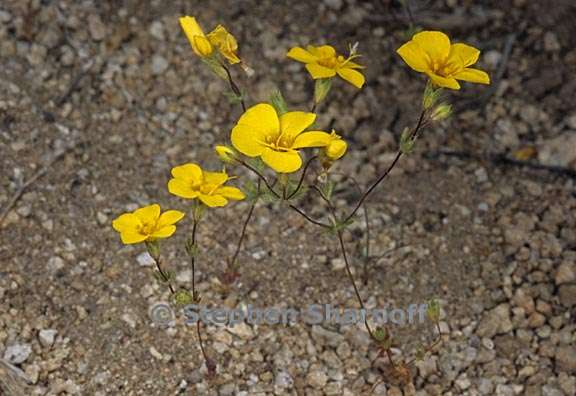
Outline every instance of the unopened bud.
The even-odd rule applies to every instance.
[[[442,92],[441,88],[434,88],[431,83],[427,84],[423,95],[423,105],[424,109],[429,109],[433,107],[435,105],[439,98]]]
[[[441,104],[435,107],[431,115],[431,119],[436,122],[439,121],[443,120],[447,118],[451,115],[452,110],[452,106],[444,103],[441,103]]]
[[[223,145],[215,145],[215,150],[220,160],[225,163],[231,164],[235,162],[236,160],[236,152],[231,147]]]

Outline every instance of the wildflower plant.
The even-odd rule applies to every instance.
[[[339,55],[334,47],[328,45],[295,47],[286,52],[288,58],[303,63],[315,83],[310,110],[290,109],[280,91],[271,92],[269,101],[246,106],[247,96],[241,91],[234,78],[236,65],[247,74],[253,72],[239,56],[237,40],[221,24],[206,35],[194,17],[186,16],[179,19],[194,53],[218,76],[226,80],[232,92],[229,96],[242,106],[242,113],[230,129],[229,142],[215,146],[216,155],[236,176],[230,176],[225,169],[219,172],[203,170],[199,164],[189,163],[173,167],[167,185],[168,192],[190,203],[192,230],[183,247],[189,257],[192,274],[191,291],[172,287],[170,272],[163,269],[160,256],[159,241],[174,234],[178,222],[184,217],[184,213],[172,210],[161,213],[159,205],[151,205],[120,216],[112,224],[125,244],[144,243],[157,265],[156,278],[168,285],[176,305],[184,305],[201,300],[195,284],[196,262],[200,249],[197,243],[197,233],[205,211],[225,207],[233,201],[247,200],[250,204],[234,253],[228,261],[220,279],[230,288],[241,274],[238,258],[255,206],[262,200],[278,202],[294,214],[302,217],[312,225],[334,235],[345,263],[346,273],[360,307],[366,308],[359,284],[352,274],[350,255],[343,236],[350,224],[355,221],[359,210],[364,207],[366,227],[370,227],[365,202],[388,176],[402,157],[412,152],[417,141],[427,127],[450,116],[452,107],[443,98],[443,88],[460,89],[458,80],[486,84],[491,80],[485,72],[470,67],[477,62],[480,52],[467,44],[452,44],[447,35],[441,32],[425,31],[416,34],[396,51],[412,69],[429,77],[422,96],[420,110],[413,127],[405,129],[401,134],[397,153],[386,169],[367,188],[362,188],[351,175],[345,175],[361,193],[356,203],[344,208],[337,207],[333,196],[336,184],[333,169],[334,163],[345,158],[348,148],[346,140],[354,131],[334,131],[317,124],[316,109],[327,97],[336,76],[359,89],[365,85],[364,66],[357,63],[357,44],[350,46],[348,56]],[[375,328],[367,320],[364,325],[381,356],[386,356],[395,373],[408,381],[410,364],[432,350],[440,342],[439,307],[435,301],[429,304],[428,317],[436,326],[438,338],[429,344],[419,347],[412,361],[396,360],[390,351],[397,341],[389,328]],[[299,204],[299,198],[307,194],[315,195],[326,206],[325,216],[321,218],[310,216]],[[216,362],[208,356],[203,344],[199,320],[197,330],[201,350],[210,374],[215,374]],[[242,189],[235,186],[246,172],[257,176],[257,184],[245,179]]]

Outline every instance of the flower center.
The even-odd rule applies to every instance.
[[[153,232],[155,228],[156,224],[154,223],[146,223],[141,226],[139,232],[143,235],[151,235]]]
[[[220,186],[214,183],[208,183],[210,184],[205,184],[201,185],[199,189],[202,194],[209,195],[213,194],[215,190]]]
[[[448,62],[444,61],[434,60],[432,63],[431,68],[434,72],[436,74],[443,77],[449,77],[455,74],[463,68],[455,62]]]
[[[290,151],[293,143],[293,139],[281,133],[282,134],[276,135],[270,135],[265,137],[264,145],[276,151]]]
[[[332,69],[336,69],[340,62],[338,61],[337,57],[333,56],[333,57],[322,58],[317,61],[318,64],[325,67]]]

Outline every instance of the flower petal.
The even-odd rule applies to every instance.
[[[200,194],[199,199],[206,205],[210,207],[220,207],[225,206],[228,202],[226,198],[225,198],[221,195],[213,195]]]
[[[249,108],[240,118],[237,124],[233,129],[231,135],[231,140],[234,147],[242,153],[250,157],[260,156],[264,148],[263,143],[267,136],[276,136],[279,132],[279,121],[278,116],[274,108],[268,104],[262,103]]]
[[[165,226],[172,225],[179,221],[183,218],[185,214],[183,212],[175,210],[168,210],[160,215],[160,217],[158,220],[157,224],[157,228],[161,228]]]
[[[204,172],[204,183],[208,184],[208,183],[212,184],[221,185],[225,183],[229,178],[227,174],[223,172],[206,172],[208,171]]]
[[[414,41],[409,41],[400,47],[397,51],[404,61],[409,66],[414,70],[418,72],[424,72],[431,69],[429,68],[431,63],[429,55]]]
[[[451,45],[449,37],[444,33],[437,31],[424,31],[414,35],[412,40],[416,42],[424,52],[426,52],[433,62],[444,62],[450,54]]]
[[[144,241],[149,238],[148,237],[147,235],[144,235],[134,231],[126,231],[121,233],[121,239],[124,244],[132,244],[139,243]]]
[[[274,170],[279,173],[289,173],[297,171],[302,165],[302,161],[300,156],[298,152],[294,150],[285,152],[276,151],[269,148],[266,148],[262,154],[262,160],[270,167]]]
[[[463,67],[467,67],[476,63],[478,59],[480,54],[479,50],[471,46],[464,44],[460,43],[452,44],[450,53],[449,58],[457,58],[462,63]]]
[[[426,73],[435,85],[439,87],[442,87],[457,90],[461,89],[459,84],[454,77],[443,77],[433,73]]]
[[[315,63],[310,63],[305,66],[308,71],[312,77],[313,79],[328,78],[333,77],[336,73],[335,69],[328,68]]]
[[[194,17],[187,16],[179,18],[180,24],[186,35],[195,53],[200,56],[204,56],[208,55],[212,52],[212,48],[209,42],[205,37],[204,33]]]
[[[202,57],[208,56],[212,53],[213,49],[212,46],[209,41],[206,37],[197,35],[192,38],[192,47],[196,54]]]
[[[292,146],[292,148],[296,149],[310,147],[323,147],[327,145],[331,142],[332,138],[330,134],[326,132],[320,131],[309,131],[299,135],[295,140]]]
[[[239,189],[235,187],[227,186],[219,188],[215,193],[216,194],[221,195],[226,198],[228,199],[237,200],[242,200],[245,198],[245,194]]]
[[[490,78],[488,74],[484,71],[472,68],[466,68],[453,76],[454,78],[475,83],[490,84]]]
[[[289,139],[293,139],[301,133],[307,128],[314,123],[316,118],[316,114],[307,112],[296,111],[292,112],[288,112],[280,116],[280,130],[283,137],[288,137]]]
[[[112,223],[113,229],[119,232],[123,232],[133,230],[137,230],[142,224],[139,218],[132,213],[125,213],[115,219]]]
[[[325,149],[326,156],[332,160],[336,160],[342,157],[346,153],[347,149],[347,142],[342,139],[333,139],[330,143]]]
[[[311,63],[316,61],[317,57],[311,54],[311,53],[304,49],[300,47],[293,47],[295,48],[291,48],[288,52],[286,56],[297,61],[305,63]]]
[[[182,198],[191,199],[198,197],[199,192],[193,189],[191,183],[187,181],[180,179],[170,179],[168,183],[168,191],[172,194]]]
[[[235,64],[241,61],[236,52],[238,48],[237,42],[234,36],[227,31],[224,26],[218,25],[214,30],[207,35],[208,39],[212,45],[216,46],[221,54],[228,60],[230,64]]]
[[[364,76],[359,72],[350,68],[342,68],[337,70],[339,76],[353,85],[357,88],[362,88],[363,84],[364,84],[365,80]]]
[[[160,215],[161,210],[159,204],[153,204],[148,206],[140,208],[133,212],[134,215],[139,218],[143,225],[150,224],[155,224],[158,219]]]
[[[152,238],[165,238],[169,237],[174,234],[176,230],[176,226],[172,225],[167,225],[165,226],[157,229],[149,236]]]
[[[181,180],[190,182],[190,184],[196,184],[202,182],[202,172],[201,168],[197,165],[192,163],[188,163],[183,165],[172,168],[171,173],[173,177]]]
[[[336,56],[336,52],[333,46],[328,45],[316,46],[308,45],[306,49],[314,56],[321,58],[331,58]]]

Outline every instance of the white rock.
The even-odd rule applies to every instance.
[[[4,359],[10,363],[18,365],[24,362],[28,359],[32,352],[32,347],[28,344],[14,344],[16,345],[9,346],[6,350],[4,354]]]
[[[39,333],[39,340],[42,346],[46,347],[50,347],[54,344],[56,336],[58,332],[57,330],[53,329],[41,329]]]
[[[153,259],[148,252],[143,252],[137,256],[137,262],[138,262],[140,266],[145,266],[143,267],[155,265],[154,264],[154,260]]]
[[[164,73],[169,66],[169,62],[162,56],[160,55],[154,55],[152,59],[151,68],[153,74],[158,75]]]

